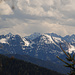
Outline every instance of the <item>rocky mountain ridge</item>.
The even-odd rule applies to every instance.
[[[61,49],[59,44],[61,43],[62,46],[65,51],[70,53],[75,52],[75,39],[74,35],[75,37],[74,33],[73,35],[68,37],[68,36],[63,37],[53,33],[50,33],[40,34],[40,37],[36,32],[37,37],[35,38],[33,37],[31,36],[33,40],[29,39],[25,37],[22,37],[18,35],[14,35],[10,33],[6,35],[0,35],[0,44],[3,46],[0,50],[0,54],[22,54],[20,55],[26,54],[31,56],[34,57],[44,60],[51,60],[55,62],[56,62],[56,56],[59,55],[57,56],[62,56],[62,58],[64,54],[63,53]],[[36,34],[32,35],[34,36]]]

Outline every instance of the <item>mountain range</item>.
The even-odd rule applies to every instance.
[[[53,63],[62,65],[63,63],[58,60],[56,56],[58,56],[62,58],[63,59],[65,59],[66,56],[65,56],[60,47],[60,43],[62,47],[65,51],[70,53],[70,54],[74,52],[75,52],[75,36],[74,34],[70,36],[68,35],[67,35],[64,37],[61,36],[54,33],[43,33],[45,34],[36,33],[32,34],[29,36],[22,37],[18,35],[14,35],[10,33],[5,35],[0,35],[0,43],[1,47],[0,50],[0,54],[6,54],[4,55],[9,54],[15,54],[24,55],[28,55],[35,58],[39,59],[43,61],[49,61]]]

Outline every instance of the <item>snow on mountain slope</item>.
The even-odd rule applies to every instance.
[[[75,53],[75,47],[72,45],[70,45],[68,51],[70,54],[73,52]]]
[[[42,38],[41,36],[40,42],[45,42],[47,44],[53,44],[57,46],[59,48],[60,48],[58,44],[56,44],[64,41],[61,40],[61,38],[50,36],[52,35],[43,34]],[[57,42],[58,43],[56,43],[56,42]]]
[[[54,42],[51,37],[51,36],[45,34],[45,35],[48,39],[49,40],[44,42],[47,44],[54,43]]]
[[[40,42],[39,40],[40,43],[51,44],[55,44],[55,43],[50,35],[44,34],[43,33],[40,37]]]
[[[0,43],[7,43],[8,45],[7,39],[6,38],[2,38],[1,40],[0,38]]]
[[[53,37],[54,40],[59,43],[62,42],[63,42],[61,38],[57,37]]]
[[[23,46],[29,46],[30,42],[29,44],[29,41],[28,41],[24,38],[21,39],[24,41],[25,45]]]
[[[25,50],[26,50],[27,47],[33,48],[33,46],[32,45],[36,43],[31,40],[24,37],[22,37],[22,39],[24,43],[24,45],[22,45],[22,49]]]
[[[56,41],[58,43],[63,42],[61,38],[52,36],[51,35],[43,34],[41,38],[41,43],[43,41],[47,44],[56,44]]]

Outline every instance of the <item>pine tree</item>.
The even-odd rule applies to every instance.
[[[60,47],[63,52],[64,52],[67,57],[66,58],[67,62],[62,59],[58,56],[56,57],[67,65],[63,65],[66,67],[70,68],[70,73],[67,74],[70,75],[75,75],[75,65],[74,54],[72,55],[68,53],[67,54],[63,48],[62,47],[60,43]]]

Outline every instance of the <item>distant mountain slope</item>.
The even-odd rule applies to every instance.
[[[44,67],[50,69],[54,71],[56,71],[63,74],[67,74],[68,71],[69,73],[69,69],[60,64],[59,66],[58,64],[51,62],[53,61],[46,61],[39,59],[31,57],[27,55],[23,55],[15,54],[7,54],[6,56],[10,57],[14,56],[15,58],[20,59],[25,61],[30,62],[39,66]],[[61,63],[62,63],[62,62],[61,61]],[[59,67],[59,68],[58,69],[58,67]]]
[[[45,68],[41,67],[38,66],[24,61],[15,59],[14,57],[9,58],[2,55],[0,55],[0,75],[63,75],[61,74],[56,72]]]
[[[24,37],[27,38],[31,40],[32,40],[40,36],[41,34],[36,32],[32,34],[29,36]]]

